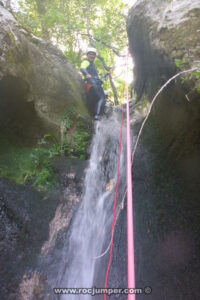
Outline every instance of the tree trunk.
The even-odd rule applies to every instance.
[[[6,7],[7,9],[11,9],[11,0],[7,0],[6,3]]]
[[[90,34],[90,5],[89,0],[86,0],[86,4],[87,14],[87,34],[89,38],[90,45],[92,46],[92,38]]]
[[[117,90],[115,86],[113,81],[112,76],[113,75],[109,74],[109,78],[111,86],[113,92],[114,100],[115,105],[119,105],[118,97],[117,92]],[[104,60],[104,58],[99,55],[97,56],[102,63],[106,71],[110,71],[111,68],[107,66]]]
[[[117,90],[114,84],[114,82],[112,78],[111,74],[109,74],[109,78],[111,86],[113,92],[114,100],[115,105],[119,105],[118,97],[117,92]]]
[[[45,23],[44,18],[44,17],[46,13],[46,0],[36,0],[37,8],[38,13],[41,21],[42,34],[42,38],[46,40],[50,40],[49,31],[48,33],[48,28]]]

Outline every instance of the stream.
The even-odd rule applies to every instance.
[[[91,146],[91,156],[89,166],[87,170],[84,185],[83,198],[80,206],[75,216],[71,225],[67,252],[63,254],[67,257],[67,264],[61,267],[58,278],[58,286],[64,288],[91,288],[100,284],[103,289],[107,265],[106,261],[109,255],[109,251],[105,254],[106,259],[96,257],[102,254],[109,245],[112,220],[113,216],[113,210],[114,196],[117,177],[117,170],[120,130],[120,122],[115,111],[109,119],[105,118],[100,122],[97,123]],[[126,170],[124,167],[126,158],[125,149],[125,133],[124,131],[120,167],[120,177],[117,202],[117,210],[122,199],[125,187]],[[72,295],[68,296],[64,295],[60,299],[91,299],[91,295]]]

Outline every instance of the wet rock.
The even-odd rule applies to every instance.
[[[149,299],[158,300],[163,299],[167,296],[173,300],[181,298],[198,299],[199,295],[200,261],[198,255],[200,241],[198,233],[200,226],[199,215],[200,211],[199,196],[200,159],[197,154],[200,150],[199,138],[200,134],[200,96],[197,91],[198,80],[189,75],[183,84],[183,80],[177,79],[168,85],[157,98],[142,133],[138,146],[133,167],[133,195],[135,219],[136,287],[151,286],[153,290],[151,295],[147,295]],[[139,0],[130,11],[127,25],[131,52],[135,62],[134,72],[135,76],[135,86],[138,103],[135,107],[145,105],[152,100],[155,94],[168,79],[181,70],[198,66],[199,54],[199,46],[198,29],[200,25],[200,1],[157,1]],[[179,59],[179,67],[174,59]],[[147,298],[144,294],[140,299]],[[137,134],[137,129],[133,129]]]
[[[44,288],[46,284],[46,280],[37,272],[33,272],[32,274],[28,274],[23,276],[22,282],[20,283],[18,297],[22,300],[35,300],[44,299]]]
[[[0,180],[0,238],[1,236],[0,249],[1,254],[0,259],[1,268],[0,271],[0,283],[1,287],[0,296],[1,299],[17,299],[18,286],[21,281],[23,276],[26,271],[35,268],[38,256],[43,243],[48,237],[48,229],[49,223],[52,218],[59,200],[59,195],[58,191],[50,196],[46,197],[38,192],[35,191],[24,186],[16,186],[4,180]]]
[[[141,98],[143,93],[153,96],[160,85],[164,83],[168,78],[176,72],[176,68],[175,59],[180,59],[181,68],[186,69],[195,66],[199,66],[200,56],[199,32],[200,24],[200,4],[198,0],[194,1],[187,0],[163,1],[155,1],[139,0],[130,10],[127,22],[127,27],[130,44],[130,50],[134,58],[135,64],[134,72],[135,78],[135,83],[134,83],[138,98]]]
[[[50,287],[51,280],[55,283],[56,276],[58,276],[60,265],[63,256],[63,248],[66,243],[69,228],[72,218],[80,203],[83,184],[83,180],[88,162],[79,160],[72,160],[61,158],[54,161],[54,170],[58,177],[60,183],[57,189],[47,194],[43,194],[24,186],[17,186],[10,183],[5,180],[0,180],[0,262],[1,266],[0,273],[0,283],[1,287],[0,296],[1,300],[22,299],[26,300],[47,299],[52,299],[53,291]]]
[[[14,17],[7,10],[0,6],[0,121],[1,132],[5,130],[8,134],[21,135],[24,140],[29,139],[33,139],[44,132],[49,131],[59,131],[60,122],[63,116],[72,110],[81,115],[88,115],[84,103],[84,91],[81,78],[77,72],[67,61],[62,52],[49,43],[33,37],[20,27]]]

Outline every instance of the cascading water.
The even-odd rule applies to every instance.
[[[117,117],[118,113],[114,112],[112,116],[108,119],[104,119],[97,124],[91,147],[91,154],[90,163],[86,175],[84,189],[83,200],[75,216],[71,227],[71,231],[68,243],[68,250],[65,254],[68,261],[66,266],[60,271],[59,278],[59,286],[67,288],[91,288],[100,284],[103,289],[109,252],[102,258],[96,258],[108,247],[110,240],[111,226],[113,215],[114,194],[116,185],[117,175],[117,169],[119,148],[120,136],[120,123]],[[125,132],[123,132],[123,139],[120,166],[120,177],[118,193],[118,206],[121,201],[124,193],[126,176],[125,159],[126,161],[124,144],[126,137]],[[91,299],[90,295],[63,295],[60,299]]]

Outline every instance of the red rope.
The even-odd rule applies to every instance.
[[[128,52],[127,54],[126,61],[127,87],[126,91],[127,105],[127,239],[128,261],[128,289],[135,289],[135,272],[134,251],[134,240],[133,225],[132,202],[132,191],[131,156],[131,152],[130,129],[129,105],[128,77]],[[112,260],[113,244],[113,239],[115,220],[115,216],[117,199],[117,195],[119,183],[120,160],[122,144],[122,138],[123,116],[123,104],[121,107],[121,115],[120,138],[120,143],[118,159],[117,178],[117,182],[115,192],[114,205],[113,222],[112,220],[111,236],[110,255],[106,274],[105,281],[105,286],[104,300],[108,299],[107,298],[107,294],[106,292],[109,273],[110,268]],[[135,294],[128,294],[128,300],[135,300]],[[124,85],[124,99],[125,97],[125,83]]]
[[[123,119],[123,105],[121,105],[121,117],[120,134],[120,142],[118,158],[117,176],[117,182],[115,191],[114,204],[114,209],[112,225],[111,232],[111,240],[110,251],[110,255],[107,270],[105,280],[105,286],[104,284],[105,289],[107,288],[107,284],[108,280],[109,272],[112,260],[113,244],[113,236],[115,221],[116,208],[117,200],[117,195],[119,183],[120,162],[120,161],[122,146],[122,137]],[[107,298],[107,294],[105,290],[104,296],[104,300],[108,299]]]

